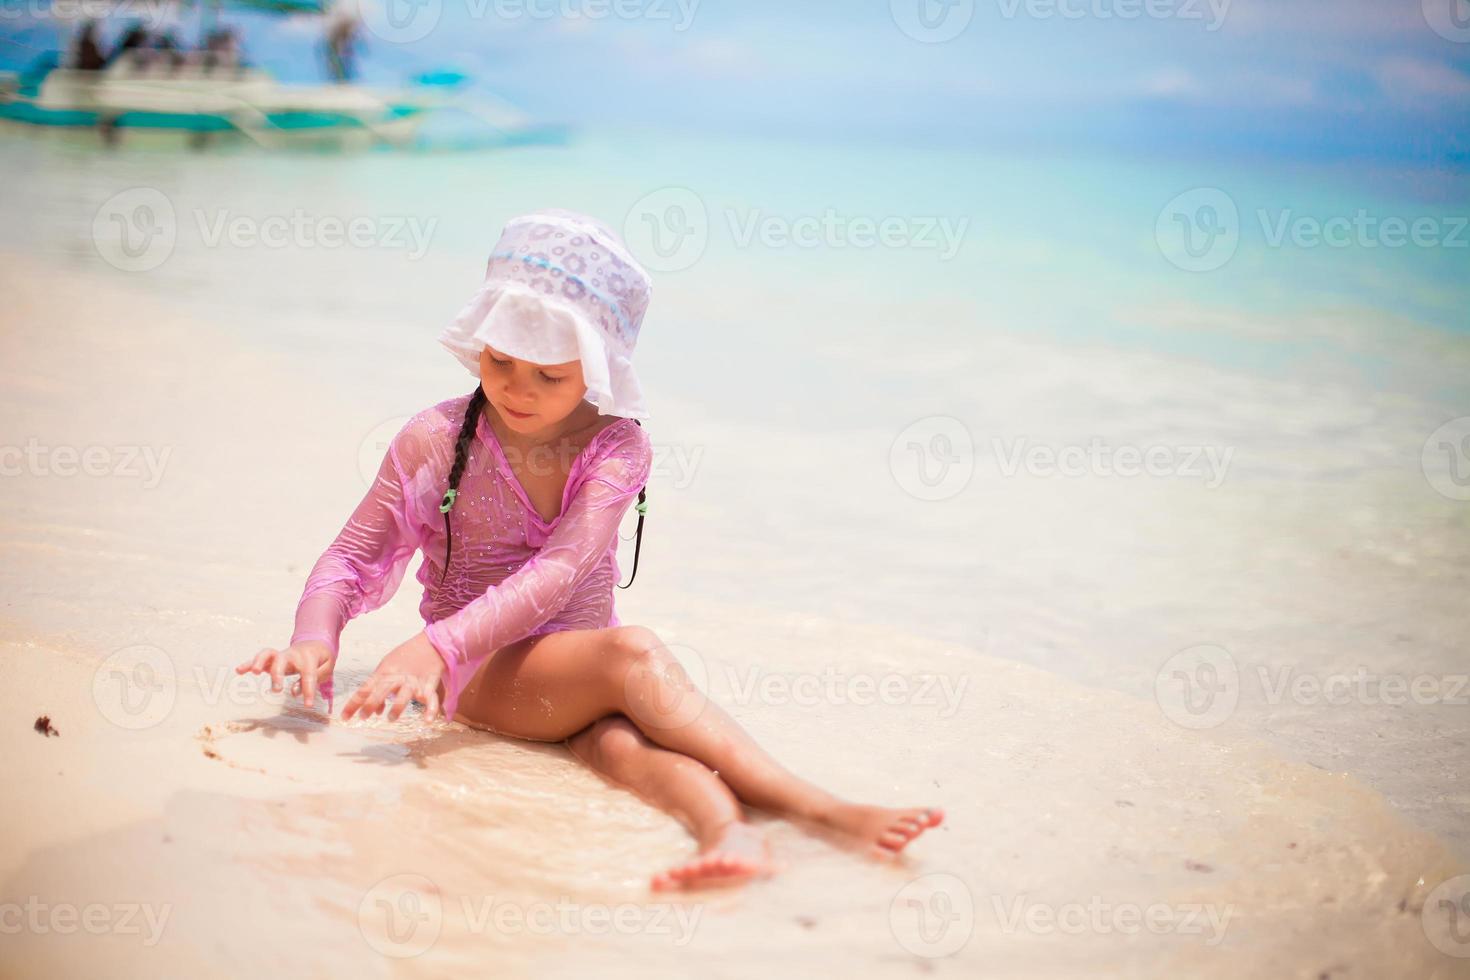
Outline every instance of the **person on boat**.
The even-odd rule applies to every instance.
[[[169,30],[158,35],[154,38],[152,46],[169,65],[174,70],[185,64],[186,56],[173,31]]]
[[[222,27],[211,32],[205,41],[202,63],[206,74],[217,68],[234,70],[245,66],[238,40],[233,29],[228,27]]]
[[[95,19],[89,19],[84,25],[79,33],[70,61],[73,68],[81,70],[92,71],[99,70],[106,66],[107,60],[100,47],[97,37],[97,23]]]
[[[140,57],[146,51],[148,36],[146,28],[141,21],[134,21],[129,27],[108,56],[106,60],[105,66],[110,67],[125,57]],[[139,54],[130,56],[128,52],[138,52]]]
[[[357,46],[362,43],[357,18],[344,16],[335,18],[329,27],[323,46],[329,74],[333,81],[340,83],[349,83],[355,80],[357,75],[355,59]]]

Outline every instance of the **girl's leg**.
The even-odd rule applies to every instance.
[[[597,772],[626,788],[646,802],[675,816],[687,826],[700,845],[697,858],[654,877],[652,885],[655,890],[736,882],[770,871],[769,851],[762,834],[744,821],[744,812],[726,784],[707,767],[692,758],[651,744],[626,717],[610,714],[567,739],[569,750]]]
[[[621,626],[598,630],[572,630],[528,638],[499,650],[489,658],[461,696],[456,720],[518,737],[560,741],[611,713],[626,715],[650,741],[706,764],[748,805],[858,838],[881,853],[896,852],[925,830],[942,822],[942,812],[936,809],[890,809],[844,802],[794,775],[777,763],[717,704],[699,692],[655,633],[642,626]]]

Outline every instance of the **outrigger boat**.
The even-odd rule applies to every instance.
[[[145,60],[121,58],[102,70],[83,70],[61,67],[59,53],[46,51],[25,72],[0,72],[0,120],[6,125],[53,130],[94,130],[111,143],[125,131],[181,136],[198,148],[219,139],[242,138],[268,148],[327,144],[336,148],[399,147],[435,148],[435,143],[422,141],[420,129],[431,115],[457,113],[483,124],[484,133],[467,142],[475,148],[564,141],[562,126],[537,126],[516,108],[483,93],[465,94],[458,91],[464,77],[450,71],[420,74],[411,86],[389,90],[348,83],[281,84],[264,68],[208,65],[194,51],[182,65],[160,58]],[[284,0],[283,9],[300,13],[303,0]],[[258,10],[271,0],[244,0]]]

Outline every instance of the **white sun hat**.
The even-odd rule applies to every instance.
[[[579,359],[587,389],[585,399],[596,404],[601,414],[643,419],[650,418],[630,360],[651,294],[651,279],[612,229],[588,215],[561,209],[547,209],[516,217],[507,222],[488,261],[483,284],[440,335],[439,340],[476,378],[480,377],[480,353],[487,345],[506,355],[538,364],[557,364]]]

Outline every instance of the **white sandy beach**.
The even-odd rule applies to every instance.
[[[616,596],[622,620],[648,625],[684,652],[716,698],[793,769],[853,798],[946,808],[947,819],[895,867],[866,862],[777,822],[768,828],[784,873],[741,890],[673,898],[648,892],[647,877],[693,850],[680,825],[583,769],[567,752],[443,724],[330,721],[235,677],[232,667],[263,645],[284,643],[304,574],[364,488],[360,471],[385,423],[466,387],[467,376],[429,349],[391,387],[351,385],[383,352],[343,354],[330,367],[173,310],[145,287],[12,252],[3,257],[3,445],[45,447],[44,460],[6,478],[0,671],[10,783],[0,835],[1,975],[33,976],[659,976],[836,975],[1470,977],[1470,960],[1448,955],[1430,892],[1470,867],[1438,828],[1463,818],[1463,791],[1432,792],[1465,758],[1463,715],[1418,716],[1407,731],[1434,749],[1417,772],[1398,764],[1397,805],[1357,750],[1337,765],[1309,758],[1313,737],[1264,740],[1249,730],[1249,704],[1233,723],[1195,732],[1174,722],[1155,700],[1016,661],[1009,641],[1088,645],[1014,593],[976,597],[997,629],[971,645],[844,615],[763,605],[741,580],[820,573],[797,560],[773,567],[734,523],[718,460],[695,490],[654,487],[636,584]],[[411,577],[387,608],[348,627],[337,682],[342,696],[418,624]],[[735,456],[751,451],[720,418],[663,395],[657,441]],[[841,693],[805,703],[779,681],[836,675]],[[1375,739],[1372,714],[1324,723],[1352,748]],[[1144,566],[1113,583],[1119,611],[1157,581]],[[804,491],[771,489],[770,534]],[[836,545],[831,561],[878,564],[880,556]],[[851,679],[896,679],[887,703]],[[1278,664],[1279,632],[1249,655]],[[1142,656],[1139,676],[1150,676],[1171,648]],[[705,587],[712,563],[730,577],[730,588]],[[1424,623],[1451,622],[1452,609],[1432,603]],[[60,733],[46,738],[31,726],[43,714]]]

